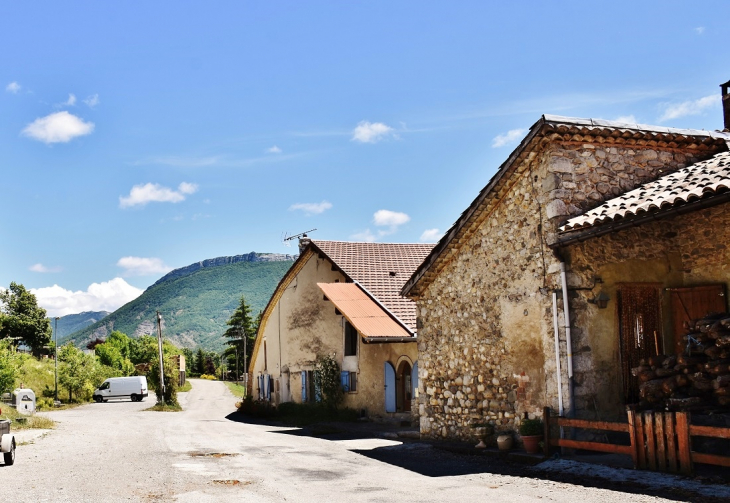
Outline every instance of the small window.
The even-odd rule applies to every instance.
[[[345,345],[344,356],[357,356],[357,351],[358,335],[357,331],[349,322],[345,321]]]
[[[357,372],[341,371],[341,385],[344,392],[348,393],[357,392]]]

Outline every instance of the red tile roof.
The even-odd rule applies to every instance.
[[[642,185],[637,188],[610,200],[582,215],[571,218],[560,229],[562,233],[599,226],[620,220],[669,209],[692,201],[708,198],[730,189],[730,152],[724,152]]]
[[[402,296],[400,290],[408,279],[431,251],[434,244],[370,243],[312,240],[312,244],[325,255],[351,279],[359,283],[373,296],[414,332],[416,331],[416,306],[414,302]]]
[[[355,283],[318,283],[319,287],[326,296],[345,317],[364,337],[411,337],[410,333],[400,324],[390,316]]]

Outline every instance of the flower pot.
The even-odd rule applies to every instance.
[[[499,450],[504,451],[510,450],[513,445],[513,439],[512,435],[506,434],[497,436],[497,443]]]
[[[539,454],[541,450],[539,444],[543,438],[542,435],[537,435],[533,436],[521,436],[526,452],[530,454]]]

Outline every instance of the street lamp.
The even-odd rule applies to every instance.
[[[58,359],[57,336],[57,324],[60,317],[55,317],[54,340],[54,350],[55,354],[54,357],[55,377],[54,400],[56,402],[58,402]]]

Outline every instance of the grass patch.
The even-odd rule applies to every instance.
[[[189,379],[188,381],[186,378],[186,381],[184,385],[178,388],[177,392],[189,392],[192,388],[192,384]]]
[[[226,381],[225,383],[235,397],[241,398],[245,395],[246,389],[244,386],[239,385],[234,382],[232,382]]]
[[[179,404],[173,405],[166,404],[164,405],[157,404],[152,407],[145,409],[145,411],[149,411],[170,412],[179,412],[183,410]]]
[[[3,405],[2,409],[3,413],[0,416],[0,420],[10,419],[12,421],[11,425],[11,429],[19,430],[28,429],[51,429],[55,427],[55,422],[48,418],[36,415],[32,416],[26,416],[18,413],[17,410],[9,406]]]

